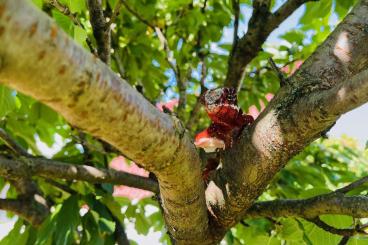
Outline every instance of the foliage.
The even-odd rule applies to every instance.
[[[124,223],[133,222],[138,233],[145,235],[152,231],[162,231],[162,243],[169,243],[158,204],[155,200],[148,198],[135,203],[120,197],[112,197],[112,186],[61,180],[54,180],[70,191],[63,190],[43,178],[34,178],[52,206],[52,215],[37,229],[19,218],[11,232],[2,240],[0,244],[114,244],[115,217]],[[204,1],[177,0],[173,1],[155,0],[126,1],[143,19],[162,30],[166,36],[171,53],[181,74],[187,74],[188,80],[186,91],[188,95],[184,121],[188,120],[199,94],[202,62],[206,63],[207,71],[205,85],[210,88],[220,86],[225,78],[232,39],[224,36],[224,29],[231,29],[233,25],[233,9],[230,1],[209,0],[203,10]],[[45,148],[50,147],[54,154],[50,157],[64,162],[106,167],[116,153],[106,153],[103,142],[84,134],[70,125],[59,115],[41,103],[0,85],[0,125],[23,147],[35,155],[47,155]],[[272,56],[278,65],[293,68],[295,61],[304,61],[327,36],[356,1],[352,0],[322,0],[317,3],[307,3],[304,14],[294,29],[280,35],[280,44],[265,43],[263,51],[249,64],[238,98],[245,112],[252,104],[261,107],[260,101],[267,103],[264,95],[276,92],[279,88],[277,76],[269,67],[267,59]],[[344,138],[340,140],[319,140],[313,143],[291,161],[275,178],[273,182],[259,200],[272,200],[278,198],[305,198],[328,192],[367,175],[368,151],[362,152],[351,139]],[[132,85],[142,89],[142,94],[153,103],[179,97],[175,77],[166,57],[166,53],[154,30],[122,6],[120,12],[112,26],[112,47],[114,52],[111,67]],[[248,219],[229,231],[224,241],[230,244],[337,244],[341,237],[325,232],[313,224],[298,218],[263,219]],[[84,0],[60,0],[82,24],[76,24],[73,20],[42,0],[32,0],[36,5],[52,17],[59,26],[88,51],[88,39],[95,45],[86,5]],[[358,221],[349,217],[327,215],[322,220],[336,227],[349,227]],[[118,0],[106,0],[102,2],[106,13],[112,13]],[[192,130],[193,134],[207,125],[207,118],[202,116]],[[367,244],[367,238],[355,237],[348,244]],[[243,9],[250,9],[251,1],[240,1]],[[16,192],[11,186],[6,197],[16,197]],[[7,185],[6,180],[0,179],[0,189]],[[368,194],[364,187],[354,193]],[[248,21],[250,16],[241,16],[241,21]],[[285,1],[273,1],[276,7]],[[88,211],[82,214],[81,209],[87,207]],[[124,67],[123,73],[118,66]]]

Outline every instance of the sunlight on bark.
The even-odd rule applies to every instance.
[[[351,52],[348,37],[348,33],[346,32],[341,32],[339,36],[334,48],[334,55],[339,58],[339,60],[343,62],[344,63],[348,63],[351,59]]]

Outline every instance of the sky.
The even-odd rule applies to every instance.
[[[361,147],[365,146],[368,139],[368,131],[367,127],[368,123],[368,103],[360,107],[343,115],[337,122],[335,126],[330,130],[329,135],[332,138],[339,138],[344,134],[357,139]],[[298,22],[304,11],[304,6],[300,8],[274,31],[266,41],[276,45],[280,43],[279,35],[291,29],[293,29]],[[125,224],[129,238],[141,244],[157,245],[161,243],[157,240],[161,237],[159,232],[151,232],[146,236],[142,236],[137,234],[132,223]],[[15,219],[7,219],[4,212],[0,210],[0,239],[10,231],[14,223]],[[233,37],[232,28],[227,28],[224,33],[222,40],[222,42],[226,42],[231,41],[232,37]],[[251,13],[250,9],[242,8],[242,11],[245,17],[245,21],[248,21]],[[239,37],[247,30],[245,22],[241,22],[238,30],[243,30],[239,33]],[[50,148],[46,154],[52,155],[53,150],[59,151],[56,149],[50,150]],[[0,197],[4,198],[4,191],[1,192]],[[41,143],[40,147],[47,149]],[[331,21],[335,21],[333,18]]]

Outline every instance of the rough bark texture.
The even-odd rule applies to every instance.
[[[50,179],[55,179],[78,180],[86,181],[92,183],[110,183],[118,185],[125,185],[150,191],[157,193],[159,188],[157,182],[149,178],[134,175],[111,169],[102,169],[86,165],[77,165],[59,162],[47,159],[35,158],[8,159],[0,155],[0,175],[6,177],[15,177],[13,176],[23,177],[38,176]]]
[[[332,193],[303,200],[277,200],[257,203],[247,210],[245,217],[249,218],[262,217],[299,217],[308,219],[312,219],[324,214],[343,214],[358,218],[363,218],[368,217],[368,207],[367,205],[368,197],[362,196],[347,197],[340,193]]]
[[[183,240],[201,241],[208,237],[208,221],[205,203],[203,182],[200,176],[200,160],[193,144],[185,132],[184,128],[178,120],[160,112],[124,81],[115,74],[97,58],[87,52],[77,45],[45,14],[36,9],[26,1],[1,0],[0,5],[0,76],[1,82],[26,94],[30,95],[54,109],[66,118],[69,122],[87,132],[106,141],[120,150],[131,159],[140,164],[146,169],[155,173],[159,180],[166,220],[169,230],[178,241]]]
[[[246,215],[247,210],[275,175],[291,157],[313,140],[319,137],[320,133],[336,121],[341,114],[358,106],[368,100],[368,4],[368,0],[363,0],[295,74],[288,85],[282,88],[253,125],[245,131],[237,144],[224,155],[224,160],[221,167],[209,184],[205,193],[200,172],[200,159],[192,143],[180,121],[160,112],[125,82],[113,73],[106,65],[74,43],[49,17],[34,8],[26,1],[0,0],[0,82],[31,96],[48,105],[61,114],[71,123],[87,132],[108,142],[158,177],[166,223],[170,232],[177,242],[183,244],[202,244],[215,243],[222,239],[225,231]],[[211,219],[208,218],[205,196],[208,206]]]
[[[340,115],[368,101],[368,70],[368,51],[368,0],[362,0],[354,9],[315,52],[290,79],[290,85],[281,88],[265,110],[251,127],[243,133],[242,137],[238,144],[225,154],[225,159],[222,167],[213,180],[212,189],[216,189],[218,194],[211,200],[212,206],[211,208],[215,215],[215,221],[221,228],[233,226],[240,218],[239,214],[245,211],[263,191],[272,178],[286,163],[293,156],[315,139],[338,119]]]

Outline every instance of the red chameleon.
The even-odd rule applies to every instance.
[[[220,88],[208,90],[202,95],[201,102],[205,107],[207,113],[212,122],[208,128],[196,135],[194,144],[198,147],[202,148],[207,152],[214,152],[221,149],[224,150],[232,147],[235,139],[239,136],[243,129],[254,121],[253,116],[244,114],[242,110],[237,105],[237,97],[236,90],[232,88],[223,87],[225,88]],[[210,171],[218,166],[207,166],[203,173],[204,177],[208,177],[209,170]]]
[[[202,95],[201,100],[202,103],[205,107],[206,111],[212,122],[208,128],[196,135],[195,140],[196,146],[202,148],[207,152],[212,152],[217,150],[215,149],[226,149],[232,147],[234,141],[240,134],[243,129],[254,121],[252,116],[244,114],[242,110],[237,105],[237,99],[236,90],[233,88],[220,88],[208,90]],[[210,138],[214,142],[209,142]]]

